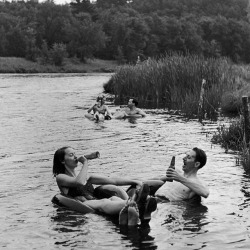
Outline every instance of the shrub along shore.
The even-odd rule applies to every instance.
[[[104,60],[96,59],[91,59],[93,60],[88,59],[85,63],[80,62],[79,59],[73,58],[68,58],[64,60],[61,66],[57,66],[50,64],[43,64],[38,62],[34,62],[27,60],[23,58],[9,57],[0,57],[0,73],[82,73],[103,72],[107,73],[114,72],[117,66],[117,62],[115,61]]]
[[[230,113],[230,112],[237,113],[240,107],[241,99],[242,94],[250,93],[250,88],[248,83],[250,78],[248,69],[231,63],[228,59],[220,58],[210,58],[206,59],[202,56],[194,55],[185,55],[173,54],[160,58],[159,60],[149,59],[135,65],[127,65],[120,67],[117,71],[104,86],[105,91],[115,95],[116,103],[123,104],[130,97],[134,97],[138,99],[141,107],[154,108],[163,108],[179,110],[187,116],[191,118],[196,117],[200,98],[202,79],[206,80],[204,95],[203,111],[207,118],[215,118],[220,110]]]

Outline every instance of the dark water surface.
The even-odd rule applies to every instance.
[[[211,132],[215,130],[217,124],[207,124],[203,126],[195,121],[186,121],[178,117],[149,111],[146,119],[130,120],[112,120],[97,124],[84,118],[84,114],[98,94],[102,92],[102,84],[108,80],[110,76],[105,74],[83,75],[0,75],[0,174],[1,178],[0,191],[0,249],[176,249],[250,249],[250,190],[249,177],[245,173],[241,165],[236,166],[236,155],[226,153],[219,146],[211,145]],[[204,199],[201,206],[197,208],[191,207],[182,202],[167,204],[160,204],[151,221],[149,227],[141,227],[132,231],[121,231],[118,225],[108,217],[91,214],[85,215],[59,209],[51,203],[51,198],[59,192],[52,174],[52,160],[55,150],[64,145],[69,145],[75,148],[78,154],[85,154],[98,150],[101,154],[101,158],[90,162],[90,173],[102,173],[107,176],[124,176],[142,179],[163,175],[170,162],[172,155],[176,155],[176,165],[181,168],[183,155],[189,149],[195,146],[203,148],[208,153],[208,163],[199,173],[209,186],[211,194],[208,199]],[[113,111],[117,108],[111,105]]]

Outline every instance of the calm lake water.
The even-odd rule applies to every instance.
[[[211,134],[219,124],[208,123],[203,126],[196,121],[191,121],[159,112],[147,110],[149,115],[145,119],[131,120],[113,120],[95,124],[84,117],[85,112],[94,101],[97,95],[103,91],[102,86],[109,78],[108,74],[78,75],[49,74],[51,75],[0,75],[0,174],[1,178],[0,191],[0,249],[106,249],[110,250],[127,249],[250,249],[250,180],[241,165],[236,166],[236,154],[227,154],[219,146],[210,144]],[[108,217],[92,214],[83,215],[75,212],[60,209],[51,203],[51,198],[59,191],[52,175],[52,161],[55,150],[66,145],[72,146],[79,155],[99,150],[101,158],[90,161],[90,173],[100,173],[106,176],[125,176],[143,180],[164,174],[170,162],[172,155],[176,155],[176,165],[181,168],[183,154],[195,145],[207,151],[208,159],[207,165],[200,171],[200,175],[208,185],[211,193],[208,199],[204,199],[200,207],[190,207],[183,202],[160,204],[153,214],[149,227],[140,227],[131,231],[121,231],[118,225]],[[113,111],[118,108],[108,103]]]

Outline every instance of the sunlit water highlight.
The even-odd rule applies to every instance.
[[[186,121],[175,116],[147,111],[149,115],[145,119],[131,120],[112,120],[97,124],[84,118],[84,114],[98,94],[102,92],[102,85],[111,76],[106,74],[82,75],[54,75],[0,75],[0,174],[1,178],[0,193],[0,248],[13,249],[170,249],[250,249],[250,211],[249,207],[250,197],[249,177],[245,173],[242,166],[236,166],[236,154],[227,154],[220,147],[211,144],[211,134],[219,124],[207,124],[203,126],[196,121]],[[189,149],[195,146],[203,148],[208,153],[208,163],[199,173],[209,186],[211,194],[208,199],[203,200],[202,206],[194,208],[182,202],[167,204],[160,204],[151,221],[149,227],[141,227],[132,231],[121,231],[118,225],[108,217],[90,214],[84,215],[59,209],[51,203],[51,198],[59,192],[52,174],[52,160],[55,150],[64,145],[69,145],[75,148],[78,154],[84,154],[99,150],[101,158],[90,162],[90,172],[102,174],[106,176],[124,176],[143,180],[164,174],[172,156],[176,154],[176,165],[181,167],[183,154]],[[112,111],[116,110],[115,106],[109,104]]]

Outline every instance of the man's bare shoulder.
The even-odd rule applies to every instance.
[[[120,111],[130,112],[129,111],[131,110],[127,107],[122,108]]]

